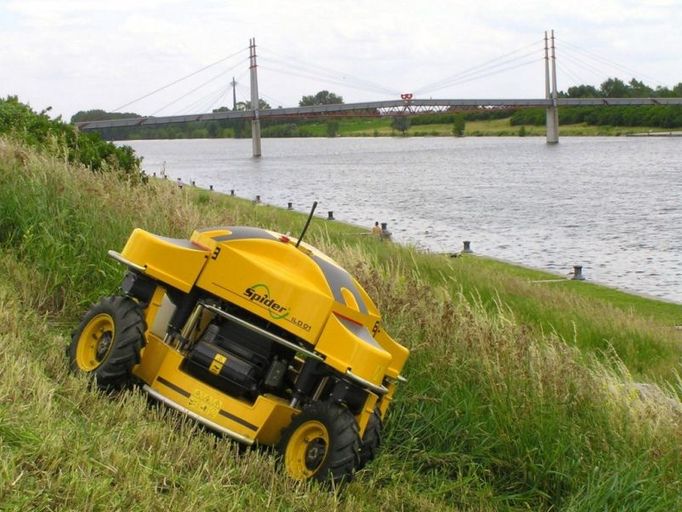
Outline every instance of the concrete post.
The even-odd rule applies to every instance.
[[[559,119],[557,99],[558,95],[557,81],[556,64],[556,50],[554,30],[551,30],[551,40],[552,74],[552,95],[553,105],[555,108],[555,115],[553,120],[554,124],[554,128],[557,134],[557,140],[558,142],[559,130]]]
[[[462,253],[473,253],[472,249],[471,248],[471,242],[467,240],[468,241],[463,241],[463,248]]]
[[[261,157],[261,136],[259,114],[259,99],[257,77],[257,68],[256,49],[255,38],[250,39],[250,77],[251,99],[251,105],[253,114],[253,118],[251,122],[252,130],[252,151],[253,157]]]
[[[575,265],[574,268],[572,280],[585,280],[585,278],[582,273],[582,268],[584,268],[580,265]]]
[[[552,69],[553,73],[552,82],[552,87],[550,90],[550,73],[549,50],[547,30],[545,32],[545,87],[546,99],[551,100],[552,104],[546,108],[546,140],[547,144],[554,144],[558,143],[558,114],[556,98],[555,56],[554,51],[554,36],[552,30]]]

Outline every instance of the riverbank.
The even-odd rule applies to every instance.
[[[545,126],[529,125],[514,125],[510,123],[511,118],[476,121],[466,121],[462,136],[469,137],[516,136],[545,136]],[[671,132],[663,128],[639,126],[596,126],[585,123],[560,125],[560,136],[622,136],[631,134]],[[400,132],[391,127],[391,119],[356,119],[338,121],[338,137],[401,136]],[[413,125],[403,134],[406,136],[453,136],[453,124],[435,124]],[[323,137],[327,135],[327,122],[307,123],[300,125],[311,136]]]
[[[388,331],[413,351],[405,371],[409,382],[401,387],[391,410],[380,455],[339,496],[312,485],[294,485],[278,470],[271,452],[237,449],[232,442],[214,437],[163,408],[150,408],[139,390],[113,398],[96,393],[67,371],[63,348],[78,317],[90,302],[117,289],[123,270],[106,256],[107,249],[120,249],[135,226],[171,237],[187,237],[195,227],[211,225],[254,225],[294,234],[301,230],[305,215],[159,180],[135,185],[114,173],[95,173],[60,158],[0,139],[0,265],[4,278],[0,283],[0,506],[3,510],[66,509],[210,510],[225,507],[283,510],[590,510],[600,509],[669,511],[682,508],[682,420],[677,411],[682,393],[677,376],[682,347],[678,326],[682,307],[632,296],[582,281],[545,282],[547,274],[472,255],[450,258],[376,240],[357,227],[317,218],[306,240],[324,250],[356,276],[377,302]]]

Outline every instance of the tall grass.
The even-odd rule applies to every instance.
[[[294,214],[204,192],[182,190],[164,181],[135,186],[111,175],[98,175],[0,140],[0,406],[0,510],[98,510],[103,508],[139,510],[241,510],[247,508],[286,510],[678,510],[682,508],[682,413],[673,389],[680,384],[670,375],[667,388],[637,385],[616,350],[600,351],[581,344],[584,329],[626,328],[663,348],[673,345],[663,322],[602,300],[604,322],[582,317],[597,303],[571,290],[550,294],[514,278],[514,271],[485,271],[486,262],[452,260],[378,242],[348,226],[317,221],[309,238],[356,275],[379,305],[390,333],[413,350],[406,371],[410,383],[402,386],[389,413],[383,451],[340,495],[309,485],[294,484],[278,471],[273,457],[267,450],[243,450],[165,409],[150,406],[140,392],[129,392],[113,399],[89,389],[83,379],[68,373],[63,351],[78,314],[98,296],[115,291],[122,270],[107,260],[105,250],[121,248],[132,228],[138,226],[170,236],[188,236],[194,227],[223,224],[252,224],[297,233],[303,219]],[[567,336],[549,326],[564,309],[575,322]],[[646,375],[648,353],[637,355]],[[535,318],[545,306],[551,319]]]

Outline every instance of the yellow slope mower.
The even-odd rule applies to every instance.
[[[409,352],[382,329],[378,310],[363,288],[342,268],[314,247],[276,232],[250,227],[224,227],[195,230],[190,240],[166,238],[135,228],[121,253],[110,251],[109,255],[127,267],[120,296],[104,297],[87,312],[74,333],[68,352],[72,369],[92,376],[99,387],[112,392],[139,383],[149,395],[214,430],[243,443],[277,446],[287,474],[297,480],[347,481],[375,455],[381,439],[382,424]]]

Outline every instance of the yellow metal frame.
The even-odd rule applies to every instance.
[[[199,419],[204,419],[220,427],[230,435],[240,440],[272,445],[279,441],[282,427],[288,425],[293,417],[299,411],[289,406],[287,401],[279,397],[267,394],[258,396],[253,404],[230,396],[183,372],[180,368],[183,359],[183,355],[149,332],[146,346],[143,351],[142,362],[134,368],[133,373],[148,385],[150,389],[167,398],[179,409],[189,411]]]
[[[231,227],[194,232],[189,241],[160,237],[140,229],[135,229],[117,259],[159,282],[145,310],[147,344],[143,350],[141,362],[132,372],[145,383],[150,394],[213,428],[224,432],[243,442],[255,442],[272,445],[279,441],[282,431],[300,411],[280,397],[268,394],[258,396],[253,403],[233,397],[214,388],[181,370],[184,354],[162,340],[172,310],[165,296],[169,287],[185,292],[198,288],[243,308],[290,332],[309,344],[308,349],[332,368],[364,387],[368,392],[367,400],[356,418],[362,436],[377,406],[383,418],[392,399],[409,351],[383,331],[378,310],[363,288],[329,257],[304,243],[297,247],[288,237],[269,231],[258,231],[256,236],[232,236]],[[200,332],[214,313],[207,313],[198,319]],[[225,362],[216,358],[209,370],[217,373]]]

